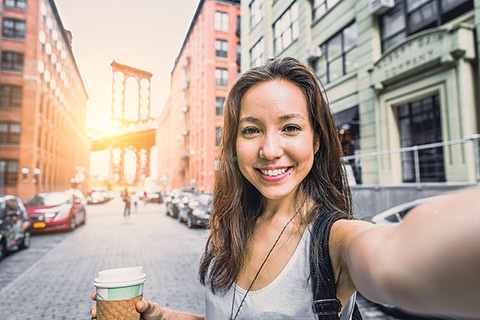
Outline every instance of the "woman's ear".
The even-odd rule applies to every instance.
[[[319,139],[320,138],[316,137],[314,139],[314,154],[316,154],[319,149],[320,144]]]

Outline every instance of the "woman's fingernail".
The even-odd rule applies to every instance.
[[[139,308],[141,309],[145,308],[143,307],[145,306],[143,301],[139,301],[138,304]]]

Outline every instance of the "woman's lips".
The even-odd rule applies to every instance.
[[[270,174],[265,174],[264,172],[267,170],[263,170],[263,172],[259,169],[257,169],[257,170],[262,178],[267,181],[272,182],[278,181],[283,179],[284,178],[288,175],[289,175],[292,168],[293,167],[289,167],[282,173],[278,173],[280,170],[280,172],[284,170],[275,169],[277,170],[268,170],[268,173]],[[270,175],[271,174],[275,174],[275,171],[277,171],[277,174],[275,175]]]

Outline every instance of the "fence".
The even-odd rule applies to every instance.
[[[360,154],[343,157],[350,185],[388,185],[438,183],[442,184],[449,183],[480,183],[480,149],[479,145],[480,133],[472,136],[457,140],[419,145],[391,150]]]

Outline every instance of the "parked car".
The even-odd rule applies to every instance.
[[[163,202],[163,198],[161,193],[159,192],[151,192],[147,194],[147,202],[150,203],[159,203],[159,204]]]
[[[431,197],[422,198],[400,204],[375,215],[371,220],[374,224],[379,225],[389,225],[393,224],[400,223],[409,211],[415,207],[423,203],[434,200],[439,196],[435,196]]]
[[[4,195],[0,197],[0,262],[7,253],[21,249],[27,248],[31,245],[30,223],[27,212],[21,200],[13,195]]]
[[[186,203],[180,203],[179,208],[179,218],[178,218],[180,222],[186,222],[187,226],[191,228],[195,226],[206,226],[210,218],[210,215],[213,208],[213,195],[209,193],[193,193],[190,197]]]
[[[188,203],[189,199],[193,192],[193,190],[187,189],[173,189],[166,198],[165,200],[166,206],[166,214],[173,217],[174,218],[178,219],[179,215],[179,206]]]
[[[108,202],[109,200],[107,197],[107,196],[106,192],[100,191],[94,191],[88,196],[87,197],[87,203],[90,204],[102,204]]]
[[[371,221],[376,224],[382,226],[397,224],[403,221],[404,218],[412,209],[421,204],[438,198],[442,196],[440,196],[421,198],[398,205],[384,211],[374,216]],[[423,314],[409,311],[392,304],[378,304],[374,302],[378,309],[388,315],[402,319],[415,320],[436,320],[434,319],[443,320],[461,320],[461,318],[448,315],[432,314]]]
[[[176,212],[173,201],[177,194],[180,190],[176,189],[175,189],[166,193],[165,199],[164,200],[166,208],[166,214],[169,216],[176,218],[178,217],[178,212]]]
[[[32,231],[37,232],[64,230],[73,231],[78,225],[86,223],[86,200],[80,190],[74,189],[50,192],[42,192],[35,195],[26,203],[27,211],[33,228]]]

